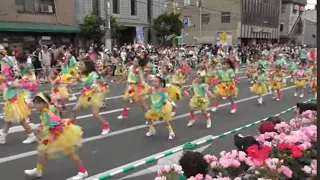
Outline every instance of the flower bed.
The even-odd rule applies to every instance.
[[[155,180],[180,180],[184,179],[193,180],[229,180],[233,179],[237,180],[244,179],[276,180],[295,179],[316,180],[317,172],[317,131],[316,120],[317,122],[316,112],[310,111],[305,111],[299,119],[293,119],[288,123],[282,122],[276,125],[276,132],[260,134],[254,138],[261,144],[259,145],[253,145],[247,148],[246,152],[234,150],[230,152],[221,151],[219,158],[213,155],[206,155],[202,157],[206,162],[210,170],[208,171],[207,175],[198,174],[187,178],[182,175],[183,173],[182,169],[185,171],[181,166],[177,165],[166,166],[158,170],[158,174]]]

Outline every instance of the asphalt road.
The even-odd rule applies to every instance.
[[[249,90],[249,85],[245,79],[242,79],[239,89],[239,95],[237,101],[237,112],[234,114],[230,114],[230,106],[226,100],[222,101],[222,106],[216,113],[211,113],[212,125],[211,129],[206,129],[204,120],[198,113],[199,121],[191,128],[187,127],[188,119],[189,101],[187,97],[177,102],[178,107],[176,116],[171,124],[177,137],[173,140],[168,140],[168,131],[161,124],[157,125],[157,134],[152,137],[145,137],[146,128],[144,114],[141,108],[133,104],[129,112],[129,118],[118,120],[117,117],[121,111],[121,96],[123,93],[124,85],[119,85],[111,84],[111,91],[108,96],[108,107],[100,109],[104,118],[109,121],[110,125],[111,131],[107,136],[100,136],[101,128],[97,122],[93,121],[90,113],[87,109],[79,113],[77,123],[83,128],[84,134],[84,144],[79,153],[87,169],[90,177],[98,174],[163,151],[208,135],[216,135],[239,127],[253,122],[263,118],[271,114],[275,114],[292,106],[299,101],[304,101],[314,96],[310,93],[307,93],[304,98],[293,97],[293,90],[290,84],[282,91],[282,100],[278,101],[272,100],[270,95],[265,97],[264,105],[258,105],[257,100]],[[1,179],[10,180],[29,180],[30,178],[25,176],[23,172],[26,169],[34,168],[36,164],[36,144],[28,145],[21,144],[25,137],[22,127],[16,126],[12,128],[7,140],[7,144],[0,146],[0,167]],[[49,180],[64,180],[69,178],[77,173],[77,168],[73,162],[67,158],[49,161],[44,170],[44,175],[42,179]],[[228,136],[222,139],[215,140],[205,152],[216,154],[221,151],[233,148],[232,136]],[[124,178],[133,180],[137,179],[144,180],[154,179],[155,174]],[[118,175],[110,179],[119,179],[132,173],[142,170],[148,166],[143,166],[134,171]],[[35,111],[30,118],[33,128],[40,122]],[[255,128],[246,129],[244,133],[251,134],[255,132]],[[41,90],[50,90],[44,84]],[[237,75],[242,78],[245,72],[242,72]],[[70,107],[74,106],[75,101],[71,101]],[[190,85],[190,80],[184,85]],[[0,110],[4,103],[0,103]]]

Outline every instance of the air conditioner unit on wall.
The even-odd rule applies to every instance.
[[[42,4],[41,5],[41,12],[48,13],[53,13],[53,6],[52,5]]]

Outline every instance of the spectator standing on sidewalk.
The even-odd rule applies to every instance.
[[[49,82],[48,78],[50,74],[51,64],[51,63],[53,56],[52,52],[48,51],[48,46],[44,45],[43,45],[40,53],[39,54],[39,60],[41,63],[42,69],[42,73],[44,77],[44,82],[47,83]]]

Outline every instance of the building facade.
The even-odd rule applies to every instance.
[[[307,4],[307,0],[282,0],[280,19],[280,43],[282,43],[303,44],[304,24],[304,15],[305,7]]]
[[[247,44],[252,44],[270,42],[278,42],[280,34],[279,33],[279,17],[281,4],[281,0],[240,0],[241,4],[241,22],[240,33],[239,37],[242,43]]]
[[[116,44],[133,43],[137,41],[142,41],[145,43],[149,42],[151,38],[147,37],[152,35],[151,26],[152,20],[156,18],[160,14],[164,12],[165,5],[164,0],[110,0],[76,0],[76,19],[78,24],[82,23],[85,16],[94,13],[103,18],[105,18],[106,8],[107,1],[109,1],[110,5],[109,10],[111,16],[117,19],[118,22],[127,27],[121,38]]]
[[[240,4],[239,0],[204,0],[200,1],[194,0],[176,0],[175,4],[169,1],[167,5],[167,8],[169,12],[175,11],[180,14],[181,19],[184,25],[183,34],[182,38],[180,40],[180,44],[207,44],[230,45],[239,43],[238,34],[239,36],[240,10]]]
[[[315,5],[315,9],[310,9],[305,11],[303,17],[304,19],[303,44],[308,45],[317,46],[317,10]]]
[[[81,31],[76,25],[75,12],[75,0],[32,0],[34,1],[26,0],[8,0],[4,1],[1,1],[0,12],[0,44],[7,46],[37,46],[40,39],[45,44],[67,44],[74,43],[75,35]]]

